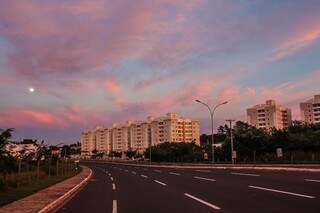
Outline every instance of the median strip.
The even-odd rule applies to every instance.
[[[212,181],[213,182],[217,180],[213,179],[207,178],[195,176],[194,178],[197,179],[209,181]]]
[[[164,183],[157,180],[154,180],[155,182],[161,185],[165,186],[168,185]]]
[[[268,191],[280,193],[285,194],[296,196],[301,197],[308,198],[312,199],[316,197],[312,196],[301,194],[290,192],[279,190],[267,188],[256,186],[247,186],[250,188],[258,189]]]
[[[310,182],[316,182],[320,183],[320,180],[310,179],[304,179],[305,181]]]
[[[245,173],[241,173],[231,172],[232,175],[236,175],[245,176],[252,176],[257,177],[261,175],[257,174],[253,174]]]
[[[207,202],[201,199],[187,193],[184,193],[184,195],[203,204],[216,210],[220,210],[221,208],[217,206]]]
[[[209,170],[196,170],[194,171],[203,172],[212,172]]]

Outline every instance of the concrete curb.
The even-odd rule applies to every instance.
[[[70,190],[60,197],[54,201],[47,205],[38,212],[38,213],[42,213],[53,212],[57,210],[68,200],[82,188],[88,181],[92,176],[92,171],[89,167],[90,171],[90,172],[88,176],[78,184],[75,186]]]
[[[320,174],[320,168],[305,168],[298,166],[295,165],[291,167],[287,166],[278,166],[280,165],[272,166],[267,165],[263,166],[257,166],[259,165],[252,166],[244,165],[246,166],[239,165],[235,166],[229,165],[228,166],[222,165],[213,165],[215,166],[209,165],[198,165],[200,166],[192,165],[157,165],[153,164],[153,165],[142,164],[124,163],[120,162],[102,161],[88,161],[86,162],[104,163],[135,166],[142,167],[163,168],[179,168],[184,169],[182,168],[191,169],[233,169],[244,170],[248,169],[257,170],[278,171],[299,172],[319,172]]]

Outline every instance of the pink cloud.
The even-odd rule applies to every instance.
[[[320,38],[320,27],[319,23],[317,23],[311,26],[303,27],[303,29],[292,35],[289,35],[284,42],[280,43],[276,49],[273,53],[270,59],[271,60],[279,60],[288,56],[295,53],[311,44]]]
[[[118,82],[114,79],[107,79],[105,82],[105,87],[108,92],[114,93],[118,93],[120,89],[120,86]]]

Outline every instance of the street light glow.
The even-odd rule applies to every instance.
[[[32,93],[36,90],[32,87],[30,89],[29,87],[29,92]]]

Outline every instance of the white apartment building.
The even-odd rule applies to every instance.
[[[93,151],[96,149],[96,140],[95,131],[90,130],[88,131],[82,132],[80,141],[81,143],[81,155],[86,156],[91,156]]]
[[[300,105],[301,119],[307,123],[311,124],[311,123],[315,124],[316,123],[320,123],[320,94],[316,95],[311,99],[305,102],[300,103]]]
[[[282,106],[275,104],[277,103],[273,100],[267,100],[265,104],[262,104],[256,105],[248,109],[247,110],[247,115],[248,123],[258,128],[264,128],[268,129],[272,128],[281,129],[288,127],[292,122],[292,118],[291,109],[282,107]]]
[[[130,150],[142,152],[151,145],[155,145],[166,142],[195,142],[196,144],[200,144],[199,120],[188,119],[180,117],[175,113],[167,113],[167,115],[159,118],[148,117],[146,121],[129,121],[124,124],[115,124],[110,128],[97,127],[95,130],[83,132],[81,136],[81,148],[83,155],[87,154],[91,155],[93,150],[97,150],[99,152],[110,153],[110,151],[123,152]]]

